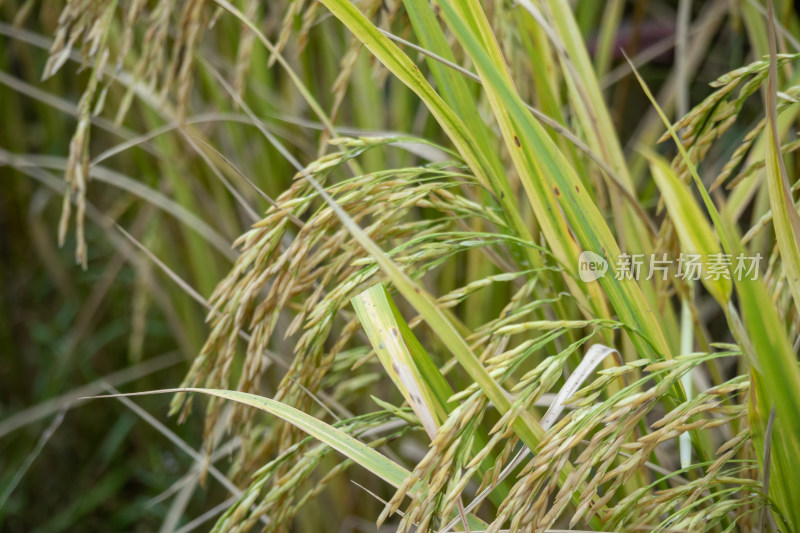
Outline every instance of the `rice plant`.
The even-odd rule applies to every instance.
[[[30,0],[1,4],[3,112],[0,164],[25,188],[8,190],[12,201],[48,206],[50,215],[36,250],[49,267],[43,278],[68,287],[93,287],[72,330],[79,350],[110,288],[120,282],[126,327],[118,369],[153,359],[152,348],[165,342],[183,355],[182,379],[173,371],[135,388],[124,379],[83,389],[49,411],[1,409],[0,437],[49,414],[60,412],[29,453],[17,438],[0,479],[0,519],[13,528],[68,529],[82,523],[80,507],[43,525],[23,515],[37,493],[26,479],[78,396],[112,396],[189,455],[188,473],[162,482],[147,502],[105,522],[105,527],[171,531],[558,531],[800,531],[800,498],[793,474],[800,471],[800,220],[796,200],[799,21],[790,1],[649,2],[538,0],[481,3],[476,0],[281,0],[137,0],[42,2]],[[170,417],[160,421],[128,396],[171,394]],[[80,405],[83,413],[103,412],[113,401],[96,399]],[[35,141],[36,124],[55,135],[47,147]],[[656,22],[669,26],[665,38],[657,40]]]

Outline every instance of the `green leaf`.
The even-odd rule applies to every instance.
[[[476,139],[493,171],[502,174],[502,165],[497,152],[493,147],[491,132],[481,118],[476,101],[467,84],[465,77],[460,73],[436,60],[428,57],[427,62],[442,98],[464,122],[465,125]],[[446,37],[431,8],[428,0],[404,0],[404,5],[410,21],[421,46],[427,50],[452,63],[457,62],[449,46]]]
[[[800,312],[800,218],[794,204],[786,170],[780,149],[780,139],[778,131],[777,106],[776,102],[777,88],[777,69],[774,36],[770,30],[770,60],[766,99],[767,105],[767,123],[765,151],[766,173],[770,204],[777,242],[785,273],[796,309]]]
[[[396,309],[383,286],[378,284],[354,297],[352,303],[359,319],[384,369],[415,413],[431,439],[435,437],[436,432],[446,418],[449,410],[446,406],[448,384],[432,363],[428,355],[419,343],[402,318],[398,320],[394,314]],[[419,365],[432,366],[434,371],[428,368],[426,373],[429,380],[436,380],[431,384],[427,383]],[[435,390],[441,391],[444,402],[436,397]]]
[[[106,398],[122,396],[134,396],[173,393],[198,393],[231,400],[257,408],[280,418],[334,449],[394,486],[399,487],[410,474],[408,470],[341,430],[295,408],[278,401],[253,394],[237,391],[201,388],[174,388],[135,393],[95,396],[90,398]]]
[[[661,158],[650,154],[651,169],[654,180],[661,194],[679,238],[682,252],[701,255],[701,264],[704,265],[703,272],[707,272],[708,258],[714,254],[721,254],[721,248],[719,242],[708,223],[705,215],[697,204],[688,186],[681,182],[667,162]],[[732,289],[732,283],[729,278],[723,277],[716,279],[710,276],[702,276],[701,280],[711,295],[725,308],[730,300]]]
[[[574,276],[577,272],[578,258],[582,249],[597,253],[613,264],[620,250],[607,224],[570,165],[541,125],[530,114],[513,86],[500,51],[480,5],[472,0],[458,0],[458,11],[446,0],[439,2],[445,20],[476,66],[518,174],[547,241],[556,256]],[[635,281],[608,275],[599,279],[599,285],[591,282],[585,287],[591,294],[590,304],[598,317],[608,317],[604,299],[609,300],[623,322],[639,332],[631,338],[639,352],[650,357],[671,357],[671,351],[653,311]],[[572,292],[582,292],[580,287]]]
[[[388,292],[381,283],[364,291],[351,300],[359,319],[374,349],[387,373],[425,426],[425,418],[433,417],[434,431],[427,431],[433,440],[436,429],[443,424],[456,406],[450,399],[454,392],[425,349],[420,343],[400,313]],[[499,505],[508,494],[510,487],[501,482],[491,494],[492,500]],[[484,448],[489,440],[484,432],[479,429],[476,433],[473,448],[475,453]],[[482,475],[495,466],[496,454],[491,453],[479,466]]]
[[[260,409],[280,418],[341,453],[385,481],[396,487],[400,487],[411,472],[350,435],[295,408],[278,401],[253,394],[237,391],[201,388],[176,388],[134,393],[97,396],[89,398],[108,398],[173,393],[199,393],[231,400]],[[408,491],[413,498],[425,498],[425,487],[418,483]],[[469,528],[483,529],[486,525],[481,520],[469,515]]]

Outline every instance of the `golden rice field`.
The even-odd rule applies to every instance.
[[[800,181],[800,15],[788,0],[107,0],[4,0],[0,10],[0,532],[556,532],[800,532],[800,216],[796,199]]]

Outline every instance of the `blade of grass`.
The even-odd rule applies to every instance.
[[[154,357],[136,365],[118,371],[75,389],[32,406],[5,418],[0,424],[0,438],[18,429],[59,411],[81,397],[102,392],[104,384],[121,385],[141,378],[181,362],[181,358],[174,351]]]
[[[459,14],[448,1],[443,0],[439,2],[448,25],[462,44],[479,71],[506,143],[534,211],[539,219],[549,245],[572,273],[576,272],[580,249],[593,251],[613,263],[621,253],[606,223],[570,166],[541,126],[527,113],[509,78],[501,54],[483,13],[477,2],[460,2]],[[640,332],[643,338],[635,336],[631,339],[641,354],[656,357],[671,357],[671,350],[655,317],[636,282],[609,275],[601,278],[598,284],[589,283],[587,290],[591,291],[593,305],[598,317],[609,317],[604,305],[606,296],[622,320]],[[468,29],[467,21],[479,26],[477,35]]]
[[[767,125],[765,153],[767,184],[774,228],[783,266],[796,309],[800,312],[800,216],[795,208],[786,170],[780,148],[780,137],[778,131],[776,95],[778,88],[778,80],[773,10],[772,2],[768,0],[768,22],[769,60],[768,80],[766,90],[766,107]]]
[[[391,378],[421,422],[431,441],[435,439],[439,428],[447,416],[449,410],[438,397],[452,391],[402,317],[383,286],[379,284],[355,297],[352,301],[358,317],[368,336],[385,370]],[[470,530],[463,506],[459,497],[458,505],[460,518],[466,530]]]
[[[178,202],[139,181],[114,170],[101,166],[97,166],[90,169],[91,177],[98,181],[103,182],[128,192],[140,198],[170,214],[200,235],[219,252],[230,260],[235,259],[235,253],[231,251],[230,241],[221,235],[210,225]],[[0,165],[8,165],[20,168],[31,166],[62,170],[66,169],[66,159],[50,156],[13,154],[0,149]]]
[[[547,12],[548,21],[530,0],[517,0],[519,4],[532,16],[548,36],[558,54],[573,110],[593,152],[599,154],[614,171],[620,185],[635,195],[635,187],[613,123],[583,39],[568,3],[564,0],[548,0],[541,2],[542,10]],[[612,210],[617,242],[628,253],[649,253],[653,248],[653,238],[646,227],[637,223],[637,210],[629,203],[622,203],[617,195],[611,194],[609,198]],[[651,280],[643,279],[638,282],[644,300],[652,309],[658,309],[661,315],[660,328],[671,351],[677,349],[677,323],[672,307],[663,305],[663,298]]]
[[[369,339],[384,368],[422,422],[424,418],[417,411],[420,398],[425,403],[424,410],[432,416],[435,429],[442,425],[456,406],[450,399],[455,393],[425,349],[420,343],[400,313],[388,292],[381,283],[366,290],[351,300],[359,319],[366,332]],[[493,500],[498,506],[508,494],[510,488],[501,483],[498,491],[492,494]],[[484,432],[478,431],[475,435],[474,452],[484,448],[488,441]],[[411,386],[417,390],[416,399],[401,377],[402,372],[413,375],[416,383]],[[491,454],[481,465],[480,472],[484,475],[495,463],[496,457]],[[435,431],[429,434],[432,439],[435,435]]]
[[[358,317],[381,363],[407,402],[417,415],[430,437],[434,437],[438,428],[445,419],[453,406],[445,402],[453,392],[441,374],[428,368],[426,374],[428,379],[423,375],[424,370],[418,366],[427,360],[429,365],[430,359],[404,321],[398,321],[395,315],[395,309],[384,287],[380,283],[354,297],[351,301]],[[436,381],[429,384],[428,380]]]
[[[493,148],[493,142],[488,128],[481,118],[475,99],[464,80],[454,69],[445,66],[455,65],[455,58],[444,34],[427,0],[403,0],[411,23],[423,49],[427,52],[428,64],[442,98],[464,122],[466,127],[472,132],[485,157],[495,172],[502,172],[502,164],[497,153]],[[434,55],[443,61],[434,60]]]
[[[202,454],[194,449],[176,434],[153,416],[128,398],[128,396],[135,395],[139,395],[139,393],[127,394],[119,394],[114,387],[106,384],[104,388],[113,393],[108,395],[84,397],[79,399],[100,398],[115,398],[141,418],[193,459],[197,463],[204,466],[206,462],[206,457]],[[212,464],[206,466],[210,474],[232,494],[238,497],[242,496],[242,491],[223,473]],[[268,524],[269,520],[262,516],[264,524]]]
[[[623,0],[613,0],[606,5],[603,13],[602,20],[596,46],[595,60],[594,64],[598,79],[604,77],[607,73],[610,67],[612,54],[615,52],[614,48],[619,30],[625,3]]]
[[[321,421],[295,408],[275,400],[244,392],[201,388],[176,388],[150,391],[88,397],[83,399],[115,398],[132,404],[128,397],[160,394],[195,393],[218,397],[251,406],[276,416],[300,429],[312,437],[336,450],[393,486],[399,487],[411,473],[403,467],[343,431]],[[474,517],[470,517],[470,527],[482,530],[485,524]],[[413,497],[424,498],[424,488],[417,485],[412,490]],[[200,455],[190,448],[185,449],[182,445],[182,449],[194,457]],[[151,418],[147,412],[136,413]],[[151,422],[163,426],[154,418]],[[168,428],[163,427],[167,434],[171,434]],[[235,494],[241,495],[237,488]]]
[[[654,240],[656,232],[653,222],[642,207],[637,199],[620,179],[612,168],[596,153],[575,134],[556,120],[533,106],[525,104],[526,108],[533,114],[536,119],[554,130],[587,156],[600,167],[609,184],[625,198],[631,208],[644,224],[644,227]],[[451,69],[482,85],[482,80],[474,73],[447,59],[384,30],[379,31],[391,39],[413,49]]]
[[[53,419],[50,424],[41,435],[34,448],[28,455],[11,480],[0,495],[0,512],[1,512],[9,498],[30,467],[39,455],[47,443],[61,424],[66,414],[70,407],[70,404],[66,404]]]
[[[688,186],[681,181],[666,161],[653,154],[649,154],[652,175],[664,201],[679,238],[682,252],[701,255],[701,265],[709,265],[709,257],[721,254],[721,249],[718,241],[700,208],[695,201]],[[724,310],[730,300],[732,289],[732,283],[729,277],[722,276],[718,279],[708,276],[703,276],[702,281],[709,292]],[[708,272],[706,267],[702,272]]]

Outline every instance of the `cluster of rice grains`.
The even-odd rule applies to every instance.
[[[676,131],[681,131],[681,139],[693,163],[697,164],[703,161],[714,141],[722,136],[736,122],[745,103],[767,81],[769,61],[765,59],[757,61],[721,76],[710,85],[717,89],[674,125]],[[745,163],[745,158],[750,154],[755,141],[764,130],[767,119],[761,119],[744,137],[739,145],[724,165],[710,187],[710,192],[724,184],[731,190],[745,178],[764,166],[762,154],[757,154]],[[800,95],[800,87],[794,85],[779,93],[778,112],[797,102]],[[685,161],[679,155],[673,160],[673,164],[686,180],[689,176]],[[778,66],[788,64],[800,57],[798,54],[778,55]],[[800,145],[797,140],[782,146],[782,151],[787,153],[796,150]],[[665,133],[658,141],[663,142],[669,139],[669,133]],[[737,174],[729,181],[733,173],[738,170]]]
[[[675,129],[681,132],[681,139],[692,162],[696,165],[703,165],[715,141],[719,140],[739,120],[744,104],[767,82],[769,61],[762,59],[721,76],[710,85],[716,90],[675,124]],[[755,143],[763,135],[767,122],[764,116],[746,131],[739,144],[730,156],[722,155],[724,162],[709,187],[709,193],[723,186],[730,191],[731,209],[736,217],[744,215],[746,202],[741,200],[755,196],[757,183],[756,173],[764,168],[765,160],[762,150],[755,149]],[[764,278],[776,299],[787,310],[791,303],[783,295],[784,279],[778,246],[774,246],[766,262],[767,268]],[[778,115],[800,101],[800,86],[794,84],[778,92],[777,109]],[[772,212],[768,211],[752,221],[742,240],[745,246],[772,223]],[[678,154],[671,163],[685,181],[690,180],[689,171],[682,157]],[[780,148],[782,153],[789,154],[800,148],[800,138],[784,143]],[[800,54],[779,54],[776,59],[779,67],[796,61]],[[792,192],[796,193],[800,185],[795,182],[791,187]],[[669,133],[662,136],[659,142],[667,141]],[[717,161],[709,161],[710,169],[717,165]]]
[[[569,345],[562,353],[549,357],[521,377],[511,391],[515,399],[514,407],[492,427],[486,447],[476,450],[474,444],[486,406],[485,398],[473,388],[455,396],[462,402],[439,431],[424,459],[417,464],[412,475],[388,504],[380,520],[398,510],[408,490],[420,482],[430,496],[409,502],[400,525],[400,531],[435,531],[453,517],[461,497],[468,501],[489,486],[502,495],[497,511],[484,515],[490,524],[487,531],[543,531],[558,525],[587,523],[596,517],[604,530],[621,531],[649,530],[690,531],[717,526],[748,528],[758,517],[758,511],[765,505],[749,435],[746,416],[747,379],[741,376],[709,389],[689,401],[676,403],[670,392],[683,375],[710,359],[739,355],[739,351],[689,355],[662,362],[640,360],[599,372],[597,380],[578,391],[568,402],[572,410],[547,432],[536,450],[512,473],[516,482],[510,487],[498,487],[499,476],[521,444],[510,427],[516,412],[531,408],[547,391],[556,390],[568,359],[590,340],[591,335]],[[678,436],[688,431],[716,443],[716,454],[681,469],[675,448]],[[562,330],[528,341],[487,361],[494,377],[504,377],[491,362],[504,361],[503,368],[563,334]],[[478,486],[468,484],[488,457],[494,461]],[[559,473],[570,463],[575,467],[559,487]]]
[[[196,54],[206,32],[222,12],[219,6],[206,0],[158,0],[152,3],[141,0],[99,2],[95,0],[72,0],[66,3],[60,15],[49,57],[43,73],[44,80],[53,76],[70,60],[79,61],[90,73],[89,80],[78,104],[76,129],[71,141],[65,175],[68,187],[64,197],[59,233],[60,245],[65,241],[72,213],[72,200],[76,205],[76,261],[85,268],[87,264],[87,253],[84,229],[87,184],[89,177],[91,123],[93,118],[103,113],[108,90],[112,82],[125,88],[125,94],[115,109],[115,125],[121,125],[136,95],[159,109],[160,114],[179,122],[185,118],[192,92]],[[238,42],[234,70],[235,88],[241,90],[249,67],[254,35],[250,32],[242,32],[242,39]],[[247,2],[244,14],[256,17],[259,2]]]
[[[662,362],[640,360],[604,370],[570,399],[568,413],[546,432],[534,453],[505,480],[500,477],[522,445],[511,427],[515,418],[560,386],[566,370],[596,333],[623,327],[614,321],[554,321],[550,307],[569,295],[548,293],[539,279],[544,269],[516,270],[512,249],[524,244],[503,236],[503,218],[477,200],[483,192],[457,161],[364,174],[338,181],[328,180],[331,172],[371,148],[386,146],[390,139],[339,139],[337,154],[322,155],[304,170],[325,185],[332,198],[411,276],[417,279],[456,254],[478,247],[505,273],[470,281],[438,299],[442,308],[457,306],[478,290],[494,283],[514,282],[515,292],[498,318],[481,325],[467,339],[490,373],[513,397],[510,411],[489,422],[492,407],[475,383],[451,398],[458,404],[377,521],[382,522],[403,508],[399,530],[435,531],[457,515],[465,502],[489,487],[493,511],[475,510],[495,530],[541,531],[558,524],[598,521],[605,530],[693,530],[718,524],[723,528],[750,523],[764,504],[746,418],[748,380],[737,377],[680,403],[672,393],[685,373],[716,358],[740,355],[733,347],[713,354],[693,354]],[[263,382],[274,361],[284,366],[272,398],[304,411],[338,419],[332,425],[379,448],[420,425],[408,409],[391,406],[357,417],[346,409],[347,393],[382,377],[379,364],[359,373],[352,370],[374,359],[349,304],[353,295],[384,279],[374,260],[365,253],[300,173],[259,222],[236,241],[240,256],[209,299],[211,333],[183,384],[263,393]],[[138,87],[146,86],[179,121],[184,115],[192,90],[192,62],[204,31],[220,11],[205,0],[158,0],[145,12],[145,0],[122,3],[73,0],[63,10],[45,77],[62,68],[77,44],[92,75],[79,104],[78,126],[71,143],[66,175],[68,186],[59,233],[63,242],[71,216],[71,199],[76,199],[77,260],[87,264],[83,229],[91,116],[102,112],[107,80],[127,68],[127,95],[115,116],[121,122]],[[217,523],[215,531],[248,531],[265,516],[270,530],[285,530],[300,508],[352,463],[344,459],[320,476],[313,473],[331,450],[282,421],[252,416],[252,411],[236,407],[224,417],[221,403],[210,400],[206,420],[207,445],[212,449],[221,424],[243,437],[241,453],[230,474],[247,489]],[[715,92],[678,123],[693,161],[702,161],[714,140],[732,125],[745,99],[754,93],[766,78],[767,62],[761,61],[720,78]],[[764,121],[751,130],[713,184],[719,187],[738,169],[731,187],[764,163],[756,159],[743,164]],[[673,450],[678,436],[688,432],[717,446],[717,453],[682,469]],[[352,38],[334,89],[333,117],[341,103],[361,45]],[[285,12],[287,22],[302,16],[299,46],[316,18],[317,2],[293,0]],[[244,32],[238,44],[233,86],[242,91],[254,40],[252,32]],[[360,7],[370,15],[381,11],[387,25],[398,12],[401,3],[368,1]],[[558,340],[564,349],[524,371],[532,355]],[[468,231],[475,220],[498,231],[493,237]],[[259,2],[245,2],[244,15],[251,20],[258,18]],[[293,24],[284,22],[275,49],[282,50]],[[172,407],[186,415],[190,403],[178,395]],[[119,25],[122,37],[112,49],[107,35]],[[411,487],[421,488],[426,497],[406,500]],[[778,106],[786,105],[799,95],[792,87]],[[247,340],[242,365],[238,364],[240,336]],[[282,342],[290,361],[273,352]],[[572,465],[565,481],[559,477],[567,464]],[[783,147],[787,152],[800,146],[796,141]],[[123,5],[124,21],[114,19]],[[126,65],[133,47],[139,54]],[[144,26],[140,43],[135,28]],[[682,160],[674,166],[687,173]],[[327,391],[322,407],[318,397]]]
[[[598,513],[605,530],[630,530],[660,528],[695,531],[702,520],[705,528],[720,523],[727,527],[761,506],[751,505],[761,498],[757,491],[758,483],[746,477],[757,464],[740,459],[752,455],[747,446],[746,410],[741,401],[748,384],[744,378],[738,378],[708,390],[689,401],[675,405],[663,415],[654,416],[684,374],[712,356],[697,354],[657,363],[641,360],[601,372],[595,381],[574,395],[570,402],[575,408],[547,432],[534,457],[519,472],[519,480],[502,506],[492,526],[494,532],[509,520],[512,528],[540,530],[551,526],[568,510],[570,527],[582,520],[587,522]],[[682,471],[671,453],[677,436],[687,431],[701,431],[720,427],[717,440],[721,441],[716,457],[701,461]],[[634,382],[608,394],[608,400],[599,400],[602,390],[621,379]],[[569,460],[576,466],[561,487],[557,486],[558,473]],[[661,459],[661,467],[648,462],[654,453]],[[620,500],[618,490],[624,486],[629,494]],[[670,523],[661,522],[666,515],[670,517]],[[712,357],[731,355],[720,352]],[[711,438],[707,430],[702,438]],[[741,498],[731,497],[740,491]]]
[[[235,242],[241,252],[234,266],[209,299],[212,309],[208,316],[212,331],[183,385],[222,388],[235,386],[238,390],[261,393],[261,381],[272,362],[267,356],[278,339],[297,338],[285,351],[294,355],[272,397],[309,413],[318,408],[313,395],[322,388],[332,390],[327,401],[344,403],[354,383],[373,378],[352,372],[368,354],[362,349],[347,349],[362,328],[350,309],[350,299],[368,286],[383,279],[374,261],[362,250],[299,172],[293,185],[279,197],[262,220]],[[472,234],[453,231],[466,221],[479,218],[496,225],[501,222],[489,211],[450,189],[476,186],[469,177],[455,172],[456,162],[366,174],[327,185],[328,192],[414,279],[458,252],[489,244],[476,240]],[[291,518],[308,496],[293,493],[301,480],[309,476],[328,448],[309,441],[291,425],[270,419],[264,428],[253,421],[251,410],[234,408],[232,424],[237,424],[237,434],[249,436],[241,455],[243,462],[237,469],[248,474],[276,456],[255,478],[260,480],[236,506],[236,511],[225,516],[226,531],[241,519],[241,528],[267,513],[274,528]],[[323,184],[331,171],[366,149],[387,143],[382,138],[340,141],[343,152],[322,157],[304,169]],[[243,367],[237,383],[230,382],[241,331],[249,332]],[[209,437],[213,432],[221,413],[220,404],[210,402],[206,422]],[[359,434],[366,426],[356,418],[341,421],[343,429]],[[321,482],[315,479],[314,493],[320,491],[332,474],[326,474]],[[423,209],[437,213],[418,220],[412,213]],[[372,427],[386,422],[378,415],[366,418]],[[260,493],[263,497],[257,507],[249,505]],[[288,324],[283,321],[289,308],[294,316]],[[184,398],[175,397],[175,410],[183,405]],[[375,442],[383,443],[389,437],[383,436]]]
[[[308,437],[287,448],[261,466],[249,477],[243,494],[217,521],[212,532],[250,532],[263,517],[268,517],[268,529],[275,530],[285,528],[306,502],[327,488],[329,481],[347,470],[353,462],[340,456],[335,457],[335,467],[328,466],[322,475],[314,477],[314,471],[328,455],[338,455],[328,446]],[[412,427],[408,425],[397,426],[395,414],[390,411],[380,411],[352,418],[332,424],[337,428],[361,440],[370,446],[378,448],[391,441],[401,437]],[[313,477],[314,481],[307,488],[301,483]]]

